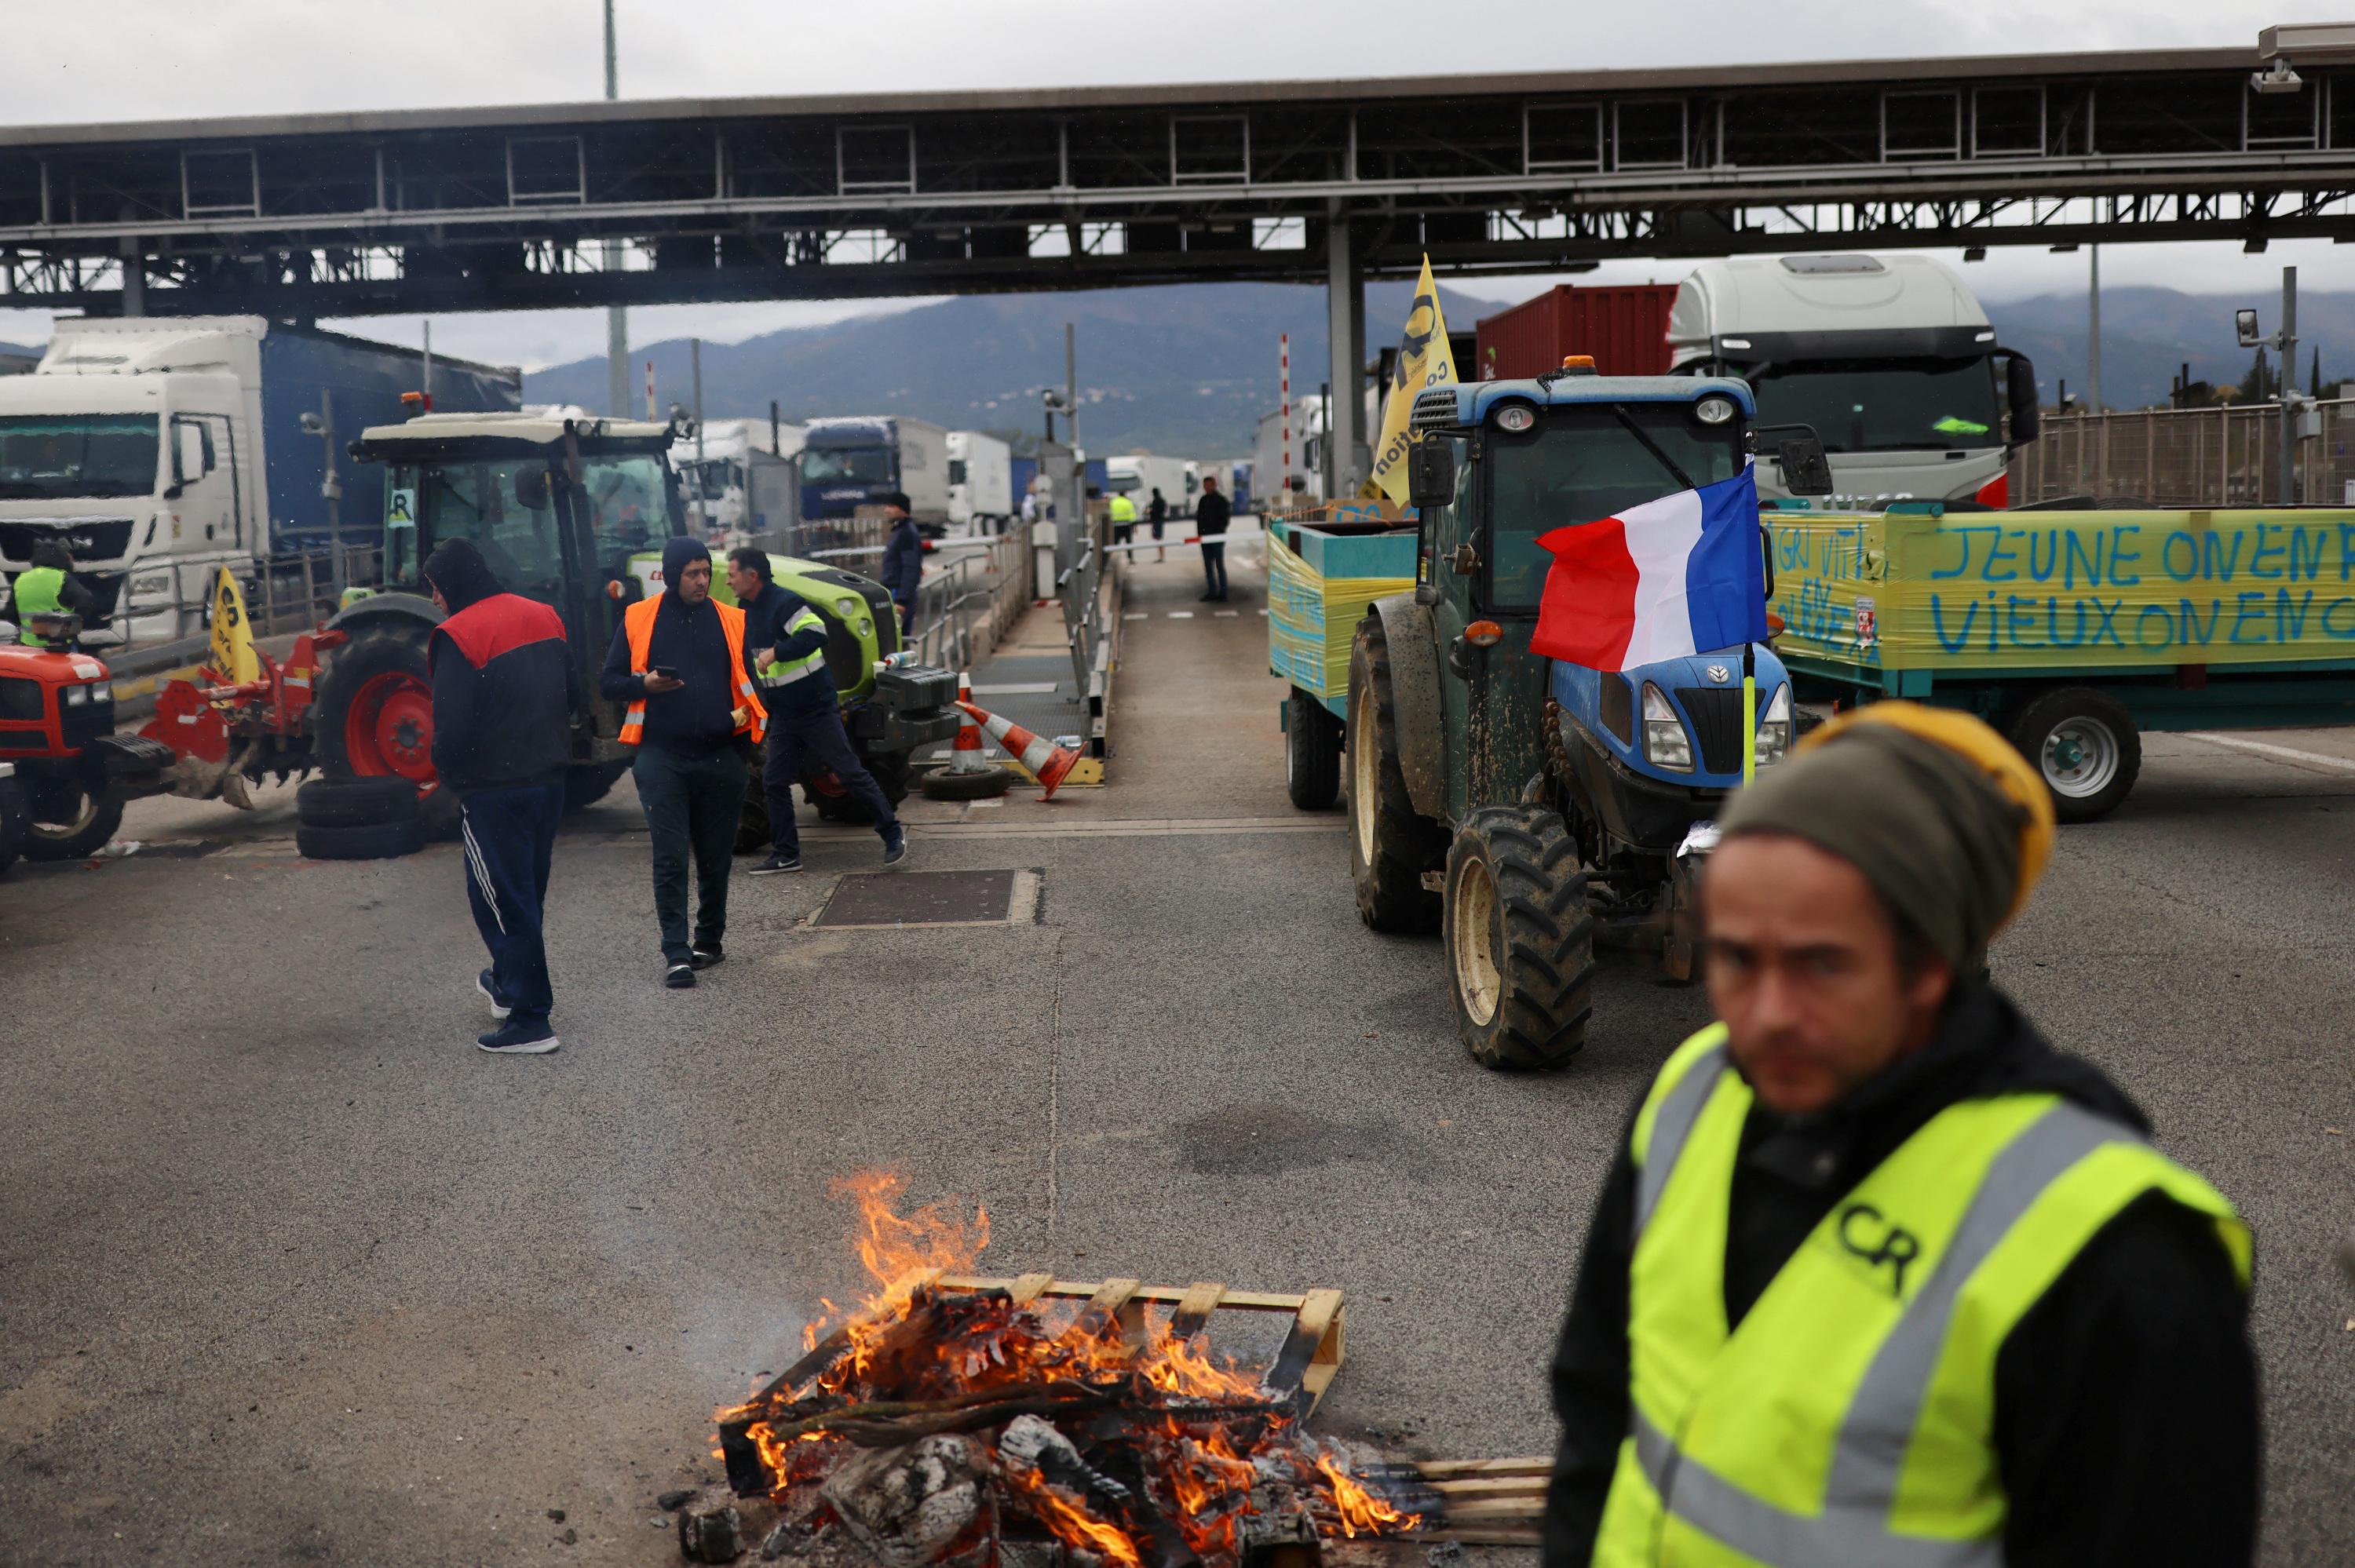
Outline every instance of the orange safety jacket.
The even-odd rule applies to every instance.
[[[741,609],[714,600],[710,606],[718,612],[735,688],[735,711],[739,717],[736,733],[748,735],[756,744],[764,739],[766,711],[744,670],[745,615]],[[646,674],[653,632],[662,597],[658,595],[632,602],[624,611],[624,627],[633,673]],[[618,738],[623,744],[635,746],[642,742],[646,699],[642,695],[628,705]]]

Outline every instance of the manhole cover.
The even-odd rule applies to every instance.
[[[1036,918],[1039,874],[1033,870],[854,874],[843,876],[812,924],[823,927],[923,926],[1028,923]]]

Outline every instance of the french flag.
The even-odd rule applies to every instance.
[[[1764,641],[1767,634],[1761,531],[1753,468],[1747,461],[1741,474],[1643,503],[1613,517],[1555,528],[1536,540],[1552,556],[1530,647],[1538,654],[1606,672]]]

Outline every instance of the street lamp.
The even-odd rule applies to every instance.
[[[2296,462],[2296,438],[2295,404],[2299,400],[2293,386],[2296,342],[2296,268],[2285,267],[2282,275],[2281,328],[2276,334],[2262,334],[2257,311],[2249,307],[2235,312],[2236,333],[2241,348],[2272,348],[2277,353],[2280,368],[2280,504],[2297,505]]]

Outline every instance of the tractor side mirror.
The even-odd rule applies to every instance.
[[[2258,314],[2254,309],[2242,309],[2235,312],[2235,322],[2239,347],[2257,347],[2264,340],[2260,332]]]
[[[1771,430],[1785,432],[1775,442],[1775,458],[1781,468],[1783,488],[1795,496],[1828,496],[1834,493],[1833,476],[1821,440],[1812,428],[1803,423],[1762,427],[1757,433],[1763,435]]]
[[[2024,445],[2037,440],[2041,416],[2033,365],[2025,356],[2015,354],[2006,363],[2006,388],[2011,441],[2016,445]]]
[[[1452,441],[1427,438],[1412,445],[1408,453],[1410,500],[1417,508],[1434,508],[1453,504],[1456,485],[1455,454]]]

